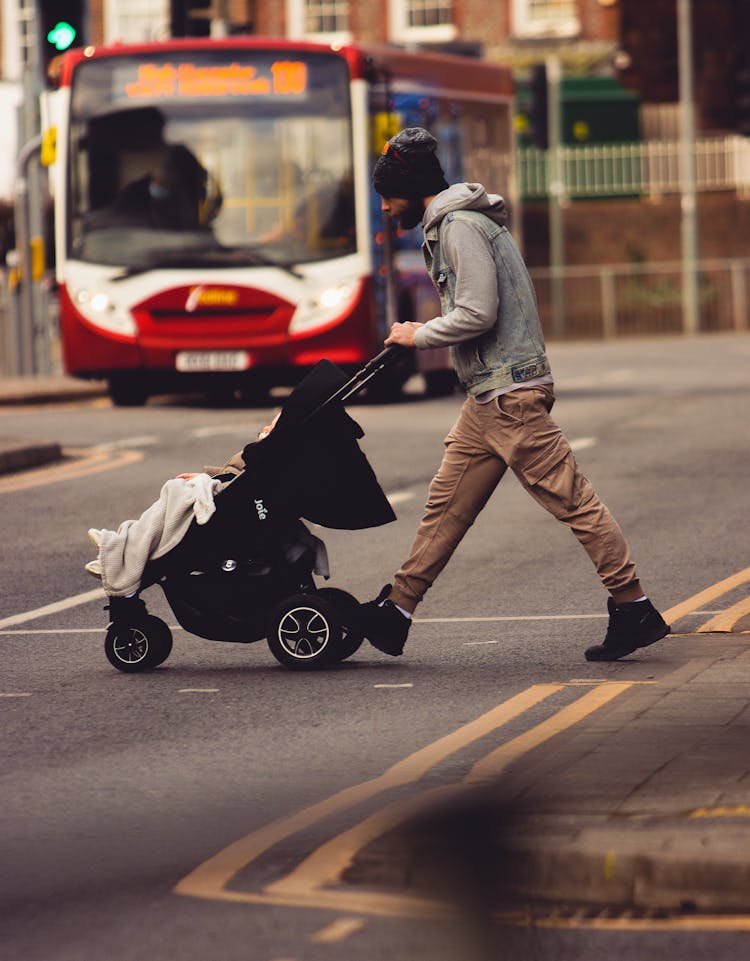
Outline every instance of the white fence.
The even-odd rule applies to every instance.
[[[618,196],[656,197],[680,191],[680,161],[681,145],[678,140],[652,140],[639,143],[607,144],[583,146],[562,146],[558,148],[563,198]],[[744,195],[750,195],[750,139],[736,135],[695,140],[696,186],[697,191],[732,190]],[[518,149],[518,169],[520,193],[523,199],[547,198],[554,164],[553,150],[545,151],[530,147]]]
[[[545,334],[551,339],[592,339],[682,333],[684,328],[681,263],[670,263],[570,266],[557,271],[547,268],[535,268],[530,271],[535,284]],[[748,296],[750,289],[750,259],[726,260],[706,260],[698,262],[698,330],[702,332],[749,331]]]

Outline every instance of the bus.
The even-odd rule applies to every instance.
[[[61,57],[55,103],[56,154],[50,180],[54,199],[56,269],[63,363],[69,375],[106,381],[114,405],[139,406],[156,393],[193,391],[257,393],[296,382],[323,357],[353,371],[380,350],[389,326],[396,320],[427,320],[440,310],[420,254],[421,228],[399,233],[382,213],[370,181],[372,168],[386,139],[404,126],[424,126],[436,134],[448,182],[478,181],[503,194],[514,211],[517,197],[513,152],[513,81],[509,69],[466,57],[355,45],[331,46],[250,36],[80,48]],[[422,374],[428,395],[448,392],[456,386],[446,350],[413,352],[378,386],[395,393],[414,372]]]

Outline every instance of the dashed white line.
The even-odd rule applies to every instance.
[[[190,436],[197,438],[209,437],[219,435],[227,435],[231,434],[246,435],[250,439],[254,440],[258,431],[251,428],[246,425],[231,425],[217,426],[194,428],[188,432]]]
[[[354,917],[352,918],[340,918],[311,935],[309,940],[314,943],[338,943],[364,928],[366,922],[364,918]]]
[[[472,617],[443,617],[413,618],[413,623],[462,623],[485,622],[544,621],[570,620],[585,619],[600,619],[608,617],[607,612],[602,614],[540,615],[496,616]]]
[[[580,437],[582,438],[577,438],[570,441],[570,446],[573,451],[583,450],[592,447],[596,445],[597,441],[596,437]]]
[[[391,689],[410,688],[414,687],[412,683],[383,683],[379,684],[375,684],[373,688],[386,689]]]
[[[93,449],[99,451],[106,451],[118,449],[133,448],[151,446],[157,445],[160,441],[158,437],[151,435],[146,435],[128,438],[124,438],[120,440],[96,445]]]
[[[387,495],[387,499],[392,506],[414,498],[415,496],[414,492],[410,491],[400,491]]]

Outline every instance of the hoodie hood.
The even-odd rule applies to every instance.
[[[437,194],[425,210],[422,227],[425,231],[438,225],[447,214],[457,210],[472,210],[483,214],[502,227],[508,224],[508,211],[504,200],[499,194],[488,194],[483,186],[477,183],[458,183]]]

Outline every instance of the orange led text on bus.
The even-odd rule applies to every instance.
[[[140,64],[137,79],[124,87],[127,96],[134,99],[150,99],[162,97],[286,96],[299,96],[307,90],[307,64],[297,61],[276,61],[270,65],[270,74],[261,74],[255,66],[244,66],[238,63],[226,65],[200,67],[190,63],[175,64]]]

